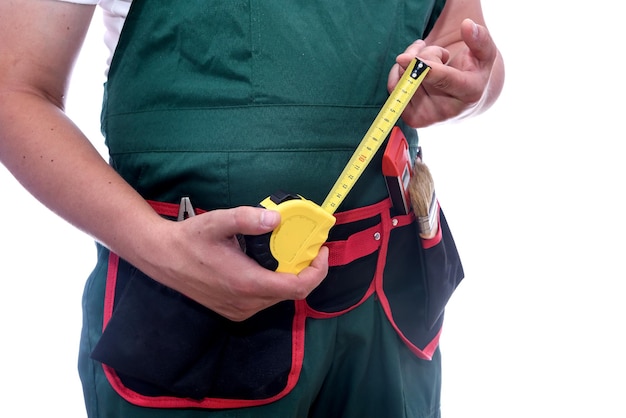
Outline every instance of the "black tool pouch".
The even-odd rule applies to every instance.
[[[401,336],[407,344],[425,353],[430,353],[436,347],[443,323],[445,307],[456,288],[464,277],[464,273],[457,249],[441,208],[439,214],[439,231],[432,240],[423,240],[418,237],[418,231],[416,223],[392,230],[383,285],[383,304]],[[393,267],[397,265],[414,266],[410,269],[400,270]]]
[[[427,287],[429,295],[426,310],[426,320],[427,326],[434,327],[442,318],[445,308],[451,296],[464,277],[463,267],[450,229],[443,212],[439,208],[439,232],[433,240],[422,241],[422,253]]]
[[[296,302],[286,301],[273,306],[242,322],[230,321],[177,292],[156,282],[128,263],[111,253],[105,304],[105,328],[102,336],[92,353],[93,358],[103,363],[110,380],[121,394],[147,406],[204,406],[209,407],[242,406],[266,403],[283,395],[290,390],[290,376],[299,373],[302,361],[302,340],[303,336],[292,331],[303,327],[304,315],[297,313]]]
[[[418,238],[414,215],[391,216],[389,200],[378,204],[339,215],[338,225],[327,244],[330,250],[329,263],[331,267],[327,279],[306,300],[281,302],[242,322],[230,321],[172,289],[158,283],[115,254],[110,253],[106,281],[103,334],[92,352],[92,358],[102,363],[107,378],[118,394],[135,405],[160,408],[234,408],[266,404],[282,398],[293,389],[299,378],[304,356],[305,321],[309,318],[330,318],[351,310],[376,293],[392,325],[409,348],[421,359],[430,359],[437,346],[446,302],[464,275],[445,217],[440,213],[440,233],[433,240],[425,241]],[[152,204],[156,209],[173,210],[165,204]]]

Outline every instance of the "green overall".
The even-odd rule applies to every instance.
[[[344,201],[329,240],[332,260],[330,274],[306,301],[285,301],[242,323],[232,323],[155,282],[99,245],[98,263],[86,285],[83,303],[84,319],[79,366],[89,417],[439,417],[440,361],[437,346],[445,302],[463,274],[457,259],[444,263],[450,280],[440,289],[425,280],[424,253],[416,234],[413,215],[396,216],[390,206],[378,154]],[[200,211],[256,204],[277,190],[287,190],[321,203],[387,97],[386,80],[396,56],[416,39],[425,37],[440,13],[445,0],[410,0],[350,2],[297,0],[161,1],[134,0],[114,56],[105,90],[102,124],[113,166],[165,218],[176,214],[176,203],[186,195]],[[405,129],[414,156],[418,141],[414,130]],[[453,242],[445,228],[442,241]]]

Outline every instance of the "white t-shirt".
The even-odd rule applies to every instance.
[[[118,42],[122,28],[132,0],[58,0],[72,3],[83,4],[99,5],[103,12],[103,17],[105,30],[104,41],[109,50],[109,57],[107,61],[107,69],[112,57]]]

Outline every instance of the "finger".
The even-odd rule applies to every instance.
[[[404,68],[399,64],[397,63],[392,66],[388,76],[387,87],[388,91],[390,92],[394,89],[402,75],[404,71]]]
[[[297,274],[285,273],[273,273],[264,277],[263,289],[260,294],[270,295],[278,300],[301,300],[305,298],[318,286],[328,273],[328,247],[321,247],[317,255],[312,261],[310,265]]]
[[[488,62],[490,63],[494,61],[497,53],[497,49],[493,40],[487,28],[481,25],[479,25],[470,19],[465,19],[461,25],[461,35],[463,40],[467,45],[472,53],[479,61]]]
[[[415,58],[426,45],[425,41],[419,39],[414,42],[402,53],[396,57],[396,62],[405,69],[412,59]]]
[[[436,61],[446,64],[450,57],[450,54],[448,50],[442,47],[434,45],[427,45],[423,40],[418,40],[408,47],[406,51],[396,57],[396,61],[404,70],[415,57],[417,57],[423,61]]]
[[[390,93],[396,85],[411,61],[416,57],[428,65],[432,65],[434,63],[445,64],[449,59],[450,55],[448,50],[444,48],[436,46],[427,46],[420,49],[419,52],[403,53],[397,57],[397,63],[393,66],[389,73],[387,86]],[[423,45],[424,45],[423,41],[416,41]]]
[[[306,298],[321,282],[327,275],[328,271],[328,257],[329,251],[327,247],[321,247],[316,257],[312,260],[311,264],[300,272],[294,280],[290,283],[294,285],[290,290],[289,299],[298,300]]]
[[[197,217],[204,216],[211,216],[210,221],[211,227],[216,235],[224,237],[231,237],[237,234],[252,235],[260,235],[274,230],[280,223],[280,214],[276,211],[254,207],[242,206],[230,209],[223,209],[211,211]]]
[[[327,247],[322,247],[310,266],[301,271],[298,275],[285,273],[277,273],[263,268],[251,260],[254,265],[250,266],[245,263],[240,264],[242,273],[239,277],[248,275],[254,279],[243,287],[235,288],[234,294],[245,295],[238,299],[238,303],[229,307],[222,314],[232,320],[237,321],[245,320],[259,311],[284,300],[301,300],[306,298],[320,283],[326,276],[328,272],[328,251]],[[237,286],[237,281],[231,281],[230,286]]]
[[[444,48],[437,46],[428,46],[420,51],[419,54],[416,55],[420,60],[429,65],[436,64],[447,64],[450,58],[450,54],[448,50]]]
[[[425,89],[429,91],[429,95],[443,95],[460,100],[463,102],[472,102],[479,99],[482,95],[484,85],[479,74],[471,71],[462,71],[450,66],[439,64],[429,63],[431,70],[423,82]]]

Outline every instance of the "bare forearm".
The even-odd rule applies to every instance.
[[[63,111],[42,97],[26,92],[0,92],[0,102],[6,104],[0,107],[0,160],[25,187],[40,201],[69,222],[115,250],[131,255],[135,251],[134,246],[140,245],[141,235],[130,233],[134,228],[138,228],[142,220],[149,220],[155,217],[154,212],[109,166],[80,131],[65,115]]]
[[[272,231],[281,221],[278,213],[259,208],[247,207],[211,211],[191,218],[183,222],[170,222],[160,217],[102,158],[76,126],[63,113],[63,102],[73,61],[77,55],[93,14],[93,7],[55,1],[21,0],[20,2],[0,1],[0,160],[29,191],[52,210],[77,227],[91,235],[154,279],[184,294],[230,319],[242,320],[281,300],[304,298],[327,274],[327,251],[323,248],[316,259],[295,278],[285,273],[277,273],[264,268],[242,252],[235,238],[236,234],[258,235]]]

